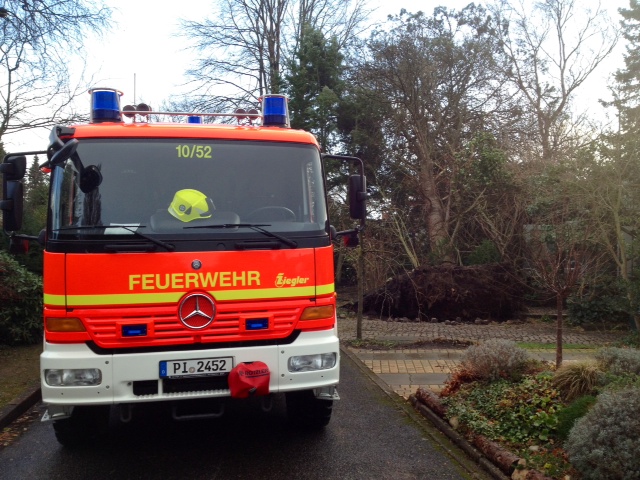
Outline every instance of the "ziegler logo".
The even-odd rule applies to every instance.
[[[241,377],[246,377],[250,378],[263,376],[271,374],[268,368],[264,368],[266,369],[248,370],[244,371],[242,370],[238,371],[238,375]]]
[[[292,277],[294,278],[286,277],[283,273],[279,273],[276,278],[275,283],[276,287],[281,288],[286,286],[289,287],[294,287],[298,285],[304,285],[309,281],[309,277]]]

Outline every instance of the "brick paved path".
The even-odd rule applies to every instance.
[[[378,351],[351,348],[350,351],[393,390],[400,395],[407,398],[421,387],[430,389],[438,393],[442,388],[452,370],[458,363],[464,349],[402,349]]]
[[[401,348],[382,350],[372,350],[352,347],[347,349],[367,366],[376,375],[398,394],[407,398],[420,387],[440,391],[453,368],[458,364],[465,348],[434,343],[433,345],[419,348]],[[410,343],[418,341],[461,341],[478,343],[484,340],[495,338],[506,339],[518,342],[545,343],[556,343],[556,334],[554,326],[527,323],[510,325],[501,324],[491,325],[451,325],[411,322],[388,322],[375,319],[364,319],[362,327],[364,340],[396,341],[402,343]],[[567,349],[563,353],[564,362],[580,361],[592,357],[598,347],[612,343],[626,336],[627,332],[615,333],[587,332],[566,328],[563,337],[565,343],[584,345],[589,348],[583,350]],[[354,318],[342,318],[338,319],[340,338],[345,339],[356,339],[356,322]],[[555,361],[555,348],[543,350],[529,350],[529,355],[542,360]]]
[[[409,342],[421,340],[440,340],[474,342],[474,343],[493,338],[507,339],[520,342],[555,343],[556,339],[555,325],[525,323],[519,324],[501,324],[479,325],[472,324],[446,325],[442,323],[410,322],[397,322],[366,318],[362,324],[363,339],[387,340]],[[583,331],[573,328],[565,327],[563,337],[565,343],[600,346],[615,342],[626,336],[628,332],[619,333]],[[340,338],[345,339],[356,339],[356,322],[355,318],[338,317],[338,321]]]

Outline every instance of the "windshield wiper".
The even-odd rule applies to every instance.
[[[137,228],[145,228],[145,225],[137,225],[133,226],[127,225],[84,225],[80,226],[69,226],[54,230],[54,232],[73,230],[107,229],[118,228],[124,229],[139,237],[149,241],[169,251],[174,251],[175,247],[174,245],[152,237],[138,231]]]
[[[226,223],[228,224],[210,225],[186,226],[185,229],[214,229],[237,228],[249,228],[259,232],[269,237],[279,240],[283,243],[291,248],[297,248],[298,243],[288,238],[273,232],[267,230],[261,227],[272,226],[269,224],[261,224],[239,223]]]

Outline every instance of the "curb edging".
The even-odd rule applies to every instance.
[[[409,398],[409,402],[421,415],[427,419],[440,431],[445,435],[457,446],[462,450],[496,480],[508,480],[509,478],[486,457],[474,447],[463,437],[437,415],[428,407],[418,400],[416,396],[412,394]]]
[[[23,394],[10,402],[0,410],[0,430],[2,430],[27,411],[33,406],[41,400],[41,392],[40,385],[36,387],[32,387]]]

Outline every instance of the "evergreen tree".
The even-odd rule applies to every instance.
[[[2,162],[4,161],[4,157],[6,154],[5,149],[4,151],[4,146],[2,141],[0,141],[0,162]],[[0,179],[0,199],[2,199],[3,190],[3,183],[1,180],[1,176]]]
[[[494,59],[495,41],[489,34],[492,19],[483,9],[472,4],[459,12],[442,7],[435,9],[431,17],[423,13],[411,14],[403,10],[399,16],[390,18],[391,28],[374,32],[368,44],[367,61],[360,69],[358,86],[374,92],[372,98],[383,108],[385,142],[388,152],[379,172],[380,185],[388,199],[389,215],[402,211],[410,232],[427,236],[419,242],[425,245],[432,261],[455,262],[460,218],[455,210],[456,171],[454,161],[476,134],[491,126],[489,107],[499,102],[494,93],[500,91]],[[421,263],[426,260],[426,255],[418,254]]]
[[[33,161],[26,174],[24,211],[25,213],[22,231],[27,234],[32,235],[38,235],[41,230],[46,227],[46,221],[48,205],[49,183],[49,177],[39,168],[40,162],[38,156],[34,156]],[[28,269],[36,273],[42,273],[42,247],[35,242],[30,242],[29,250],[21,261]]]
[[[640,234],[640,191],[637,186],[640,182],[640,140],[638,135],[640,131],[640,5],[638,0],[630,0],[628,9],[620,9],[622,30],[622,35],[628,41],[624,58],[625,68],[618,70],[615,76],[617,84],[612,90],[615,99],[608,104],[616,108],[619,121],[618,130],[603,136],[601,153],[604,160],[591,170],[591,194],[593,198],[593,204],[591,209],[598,220],[601,233],[601,240],[618,268],[618,275],[626,291],[630,314],[634,319],[636,330],[640,330],[640,279],[638,269]]]
[[[328,152],[336,141],[334,134],[337,128],[337,113],[341,97],[344,90],[343,73],[343,58],[336,38],[327,39],[320,30],[307,25],[302,29],[303,35],[289,65],[289,72],[285,78],[287,93],[290,99],[289,104],[292,127],[310,131],[316,135],[323,151]]]
[[[25,200],[28,210],[32,211],[47,206],[48,198],[48,191],[49,183],[47,175],[40,169],[38,156],[37,155],[33,157],[33,162],[28,170],[26,178]],[[43,222],[40,228],[45,225]]]
[[[617,100],[613,103],[619,107],[620,128],[621,132],[637,132],[640,127],[640,5],[637,0],[630,0],[628,9],[619,9],[620,14],[624,18],[621,22],[623,36],[627,42],[626,52],[624,56],[625,68],[617,71],[615,76],[619,89],[617,95]]]
[[[6,154],[3,143],[4,142],[0,141],[0,161],[3,161]],[[6,250],[8,247],[8,242],[6,238],[2,238],[0,241],[0,250]],[[1,175],[0,178],[0,201],[3,197],[3,183]],[[0,211],[0,229],[3,225],[3,215]],[[0,231],[0,236],[4,237],[1,232]]]

